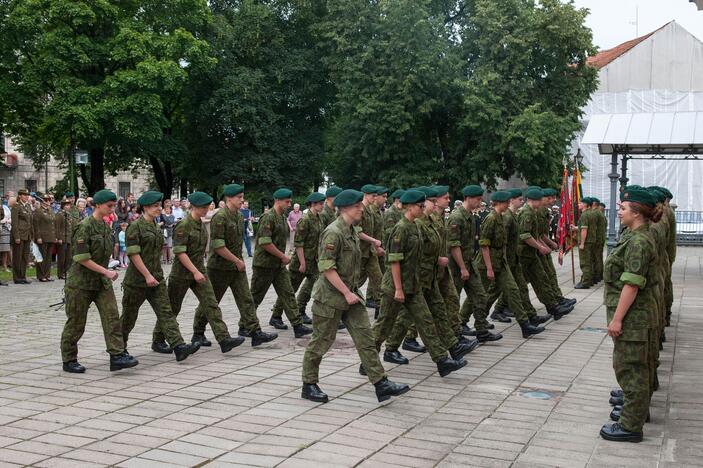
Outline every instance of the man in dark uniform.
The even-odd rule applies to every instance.
[[[13,278],[15,284],[27,284],[31,283],[26,279],[27,259],[29,255],[31,241],[34,237],[34,232],[32,220],[33,215],[31,205],[29,201],[29,192],[25,189],[18,190],[18,198],[17,203],[11,208],[11,238],[12,248]]]
[[[57,241],[55,226],[55,216],[51,208],[51,196],[47,195],[43,197],[39,197],[40,205],[35,211],[32,218],[35,241],[38,246],[42,257],[42,261],[36,263],[36,275],[39,282],[48,282],[53,281],[50,277],[51,273],[52,257],[53,248]]]

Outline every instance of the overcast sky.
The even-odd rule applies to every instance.
[[[676,20],[680,25],[703,41],[703,10],[698,11],[695,5],[687,0],[575,0],[576,6],[590,9],[590,14],[586,21],[588,26],[593,30],[594,42],[601,50],[611,48],[623,42],[637,37],[635,22],[637,6],[639,11],[639,36],[643,35],[655,30],[672,20]]]

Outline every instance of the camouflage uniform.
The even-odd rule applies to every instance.
[[[196,282],[192,273],[183,266],[177,255],[185,253],[196,268],[205,275],[206,271],[203,260],[208,239],[207,232],[200,219],[196,220],[189,215],[175,225],[173,237],[173,250],[175,258],[169,277],[168,286],[168,297],[174,316],[179,314],[182,306],[183,300],[189,289],[193,291],[199,301],[198,307],[205,316],[218,343],[230,337],[211,284],[209,280],[202,283]],[[161,324],[157,321],[153,334],[153,341],[158,342],[164,341]]]
[[[593,260],[595,261],[593,272],[596,282],[602,280],[603,276],[603,270],[604,266],[603,261],[603,253],[605,244],[607,237],[607,221],[604,213],[599,208],[593,209],[596,219],[595,224],[597,228],[597,233],[595,245],[593,246],[594,250]]]
[[[32,218],[34,226],[34,236],[42,256],[43,260],[36,265],[36,275],[38,279],[48,279],[51,273],[52,257],[52,253],[55,242],[56,244],[55,216],[50,207],[43,205],[34,211]],[[37,242],[41,238],[41,245]]]
[[[657,257],[658,259],[657,264],[649,266],[654,270],[657,280],[657,284],[658,290],[655,296],[657,303],[657,316],[656,325],[653,329],[652,338],[650,341],[650,356],[651,366],[652,390],[656,389],[659,385],[657,371],[659,364],[659,356],[660,346],[666,323],[666,301],[665,294],[666,280],[670,275],[668,253],[666,247],[668,243],[668,226],[663,217],[661,220],[650,225],[650,232],[653,238],[658,253]]]
[[[300,287],[296,300],[300,314],[304,313],[311,296],[313,286],[319,275],[317,264],[320,235],[324,228],[320,216],[309,210],[302,218],[297,225],[294,241],[295,250],[288,268],[293,290],[297,291]],[[272,317],[281,318],[283,311],[282,301],[278,298],[274,306]],[[303,248],[306,267],[304,274],[299,271],[300,265],[297,248]]]
[[[65,285],[65,306],[67,318],[61,338],[61,351],[63,363],[76,360],[78,352],[78,343],[84,332],[90,304],[94,302],[99,312],[108,354],[119,355],[125,350],[121,331],[119,313],[111,281],[100,274],[88,269],[78,262],[91,260],[106,269],[114,246],[112,230],[104,223],[91,216],[80,223],[74,234],[74,262],[69,271]]]
[[[34,232],[32,220],[33,215],[30,203],[23,203],[18,199],[16,204],[11,209],[11,232],[12,260],[13,280],[26,280],[27,257],[29,257],[31,241],[34,239]],[[16,243],[17,239],[21,242]]]
[[[322,213],[320,213],[320,220],[322,224],[323,229],[330,225],[337,217],[336,210],[335,208],[331,208],[327,205],[327,201],[325,201]]]
[[[534,248],[525,242],[529,238],[539,239],[539,221],[536,215],[536,210],[526,205],[519,211],[518,218],[518,234],[520,241],[518,248],[518,256],[520,264],[525,280],[531,284],[539,301],[549,309],[557,305],[559,300],[555,295],[552,289],[547,286],[549,281],[547,274],[544,269],[544,265],[539,259],[540,253]]]
[[[551,254],[543,256],[539,256],[538,259],[542,262],[544,270],[549,280],[546,286],[550,288],[553,295],[558,298],[563,297],[563,294],[559,286],[558,279]],[[549,223],[550,211],[548,207],[542,207],[537,211],[539,240],[541,240],[545,237],[549,237]]]
[[[376,349],[380,350],[382,344],[390,336],[400,310],[404,308],[415,324],[426,347],[433,361],[437,362],[447,356],[447,350],[437,333],[434,322],[423,293],[423,284],[421,280],[420,265],[423,254],[422,234],[418,225],[403,217],[391,232],[389,250],[386,256],[386,268],[381,287],[383,294],[381,305],[381,312],[373,328]],[[400,262],[402,285],[405,299],[403,303],[394,300],[395,288],[393,283],[391,263]]]
[[[293,326],[302,325],[302,319],[299,313],[298,307],[289,272],[278,258],[268,253],[262,246],[273,243],[281,252],[285,252],[289,234],[289,230],[286,220],[285,215],[276,213],[274,208],[260,218],[256,238],[256,244],[253,261],[253,271],[251,283],[251,290],[254,302],[257,307],[263,300],[270,286],[273,285],[288,319]]]
[[[648,413],[651,393],[651,362],[649,347],[652,331],[656,327],[657,313],[657,302],[656,295],[659,288],[654,266],[658,261],[657,249],[650,231],[650,226],[646,224],[633,231],[629,236],[623,236],[608,257],[604,267],[605,292],[604,296],[608,323],[612,321],[624,285],[629,284],[639,288],[637,295],[623,320],[622,327],[622,334],[614,340],[613,365],[618,383],[624,392],[624,403],[619,422],[626,431],[641,432]]]
[[[584,245],[585,249],[579,249],[579,262],[582,272],[581,283],[586,286],[590,286],[594,284],[594,267],[596,262],[595,257],[596,257],[595,248],[597,244],[597,228],[596,217],[591,208],[584,211],[581,215],[578,228],[579,242],[581,242],[581,233],[582,229],[587,229],[587,236]]]
[[[239,271],[235,264],[217,254],[215,250],[225,246],[231,253],[243,261],[242,249],[244,230],[243,216],[239,210],[232,211],[226,207],[217,211],[212,218],[210,225],[210,248],[207,266],[208,277],[212,286],[218,304],[228,289],[231,290],[240,313],[239,327],[251,332],[255,332],[261,329],[256,311],[257,309],[250,289],[246,271]],[[208,321],[204,308],[201,304],[196,310],[194,321],[194,333],[200,335],[204,334]]]
[[[322,358],[334,342],[340,320],[344,323],[353,340],[363,366],[371,383],[376,383],[386,376],[374,344],[374,338],[360,289],[359,271],[361,260],[360,242],[354,227],[348,226],[342,218],[338,218],[322,232],[318,255],[318,267],[321,274],[315,284],[313,291],[313,331],[311,340],[306,349],[302,369],[302,381],[311,384],[319,382],[319,368]],[[360,302],[349,305],[342,294],[325,278],[324,271],[335,269],[346,286],[360,298]]]
[[[379,265],[375,247],[367,242],[361,241],[361,274],[360,278],[361,284],[369,280],[369,286],[367,286],[367,294],[368,298],[375,301],[377,305],[379,301],[380,291],[373,291],[372,284],[380,284],[383,277]],[[375,216],[373,203],[364,206],[363,217],[360,226],[363,232],[369,236],[373,237],[376,230],[374,224]],[[375,296],[371,296],[372,292]]]
[[[478,334],[488,330],[487,311],[487,297],[477,269],[472,261],[474,253],[474,239],[477,235],[475,224],[474,215],[468,212],[463,206],[458,206],[450,215],[448,222],[448,248],[460,247],[464,263],[470,274],[469,279],[465,281],[461,279],[461,272],[460,268],[451,255],[449,260],[457,294],[461,294],[463,288],[468,295],[460,311],[462,323],[467,323],[472,313],[469,303],[473,305],[474,325]]]
[[[455,335],[460,336],[462,327],[460,312],[460,297],[457,291],[451,269],[448,267],[440,268],[437,274],[437,280],[439,291],[444,301],[448,318],[454,331]],[[448,234],[447,223],[442,214],[434,213],[429,216],[433,224],[440,234],[441,240],[441,249],[442,255],[451,258],[448,248]]]
[[[424,216],[415,220],[420,232],[420,241],[422,245],[420,258],[418,263],[419,285],[433,319],[435,329],[445,349],[449,349],[456,345],[458,341],[456,334],[453,330],[453,323],[448,316],[447,311],[437,280],[438,270],[438,258],[444,254],[442,247],[446,245],[443,240],[440,232],[428,216]],[[393,351],[398,349],[412,322],[408,309],[403,308],[398,315],[393,331],[386,343],[386,349]]]
[[[142,216],[129,226],[125,234],[126,238],[126,252],[128,256],[136,255],[140,256],[146,268],[159,283],[155,288],[147,286],[145,277],[137,270],[134,262],[130,262],[122,285],[123,289],[121,325],[124,344],[127,348],[128,338],[135,325],[139,313],[139,309],[146,299],[157,316],[157,323],[160,327],[160,334],[154,334],[154,342],[162,342],[165,335],[167,343],[172,347],[185,343],[180,332],[178,323],[173,312],[169,301],[166,283],[161,264],[161,259],[164,237],[162,232],[153,221],[148,221]]]
[[[382,244],[384,249],[387,249],[388,245],[388,241],[390,233],[403,216],[403,211],[399,209],[394,205],[392,205],[384,212],[382,220],[383,225]]]
[[[494,280],[488,280],[487,269],[481,250],[476,255],[476,261],[483,285],[487,292],[488,304],[491,304],[502,294],[519,323],[524,323],[528,321],[529,317],[522,303],[522,299],[506,259],[507,235],[503,221],[503,216],[492,210],[482,223],[479,244],[482,248],[488,247],[494,276]]]
[[[676,258],[677,245],[676,244],[676,224],[675,211],[668,205],[666,205],[663,211],[664,215],[663,217],[668,225],[669,231],[667,247],[667,251],[669,263],[669,271],[670,273]],[[665,289],[666,319],[666,323],[669,324],[672,310],[673,300],[673,288],[671,276],[671,272],[666,278]]]
[[[55,216],[55,225],[57,241],[63,241],[58,245],[57,262],[57,273],[59,278],[64,278],[72,263],[71,250],[73,230],[79,221],[74,218],[70,212],[63,210]]]
[[[517,253],[520,242],[518,222],[516,215],[509,209],[503,213],[503,222],[506,238],[506,260],[512,274],[520,295],[522,305],[529,317],[535,317],[537,314],[536,310],[532,304],[529,295],[529,291]],[[504,309],[509,306],[502,293],[495,306],[496,311]],[[489,309],[491,304],[489,301],[488,307]]]

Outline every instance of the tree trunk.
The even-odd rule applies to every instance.
[[[188,196],[188,179],[183,177],[180,180],[180,198],[184,198]]]
[[[170,199],[173,191],[173,174],[172,165],[170,161],[163,162],[154,157],[149,157],[150,164],[151,164],[155,179],[160,190],[164,195],[164,199]]]
[[[104,152],[103,148],[93,148],[89,150],[89,165],[80,165],[80,170],[81,178],[87,190],[89,196],[93,196],[96,192],[105,188],[104,173]]]

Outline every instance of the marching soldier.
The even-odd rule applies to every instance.
[[[375,387],[375,392],[379,402],[387,400],[392,396],[398,396],[410,390],[407,384],[398,384],[388,380],[374,345],[373,336],[364,304],[364,299],[359,289],[361,282],[359,276],[361,258],[360,243],[355,228],[361,221],[363,210],[362,200],[363,193],[353,190],[345,190],[334,198],[334,204],[340,211],[339,217],[323,231],[319,248],[319,259],[318,263],[320,274],[313,291],[313,335],[304,355],[302,375],[303,385],[301,394],[302,398],[324,403],[328,402],[328,397],[319,387],[319,367],[323,357],[335,340],[337,325],[340,320],[345,324],[351,336],[369,380]]]
[[[373,284],[380,284],[382,277],[382,273],[378,261],[378,257],[384,255],[384,251],[381,240],[374,237],[373,236],[376,231],[374,224],[376,218],[375,213],[375,203],[377,195],[378,187],[368,183],[360,188],[364,195],[363,201],[364,209],[363,217],[360,225],[361,229],[359,237],[362,242],[361,249],[362,258],[361,269],[361,278],[362,284],[368,279],[366,307],[379,309],[380,303],[378,292],[373,291]],[[378,294],[374,297],[370,293]],[[375,312],[376,317],[379,312]]]
[[[285,217],[285,210],[291,206],[292,191],[286,188],[280,188],[273,193],[274,207],[260,218],[256,239],[256,244],[253,262],[253,272],[251,282],[251,291],[256,307],[262,302],[270,286],[273,285],[285,312],[294,329],[295,338],[299,338],[312,333],[312,329],[305,326],[299,312],[289,272],[286,266],[292,261],[285,253],[289,230]],[[284,330],[288,328],[281,319],[273,316],[268,323],[276,328]]]
[[[320,235],[324,228],[320,217],[326,197],[316,191],[307,197],[306,202],[308,210],[297,224],[294,242],[294,252],[288,268],[291,280],[291,284],[294,292],[300,290],[296,298],[300,315],[306,325],[313,322],[306,313],[306,308],[311,296],[313,285],[319,275],[317,267],[317,259]],[[274,305],[272,317],[282,322],[283,307],[281,299],[279,297]]]
[[[651,338],[656,317],[658,285],[655,266],[658,260],[657,248],[650,230],[650,224],[659,220],[662,214],[656,210],[655,201],[651,194],[645,190],[626,187],[620,197],[621,203],[619,214],[621,225],[629,231],[628,236],[622,236],[608,257],[604,269],[605,292],[604,299],[607,313],[608,333],[614,340],[613,366],[617,380],[623,391],[623,406],[617,423],[601,427],[600,435],[605,439],[620,442],[640,442],[643,438],[642,430],[648,415],[651,396],[651,365],[648,342]]]
[[[383,228],[382,245],[384,249],[388,249],[388,237],[391,231],[403,216],[402,205],[400,198],[405,192],[405,190],[398,189],[391,194],[393,202],[389,208],[384,211],[383,218]]]
[[[217,211],[212,218],[210,225],[210,252],[208,258],[207,271],[217,302],[220,303],[225,293],[230,289],[240,312],[239,329],[238,336],[251,337],[251,345],[255,346],[275,340],[279,335],[262,331],[256,312],[256,306],[249,286],[242,252],[244,221],[240,209],[244,201],[244,187],[237,184],[231,184],[224,187],[224,194],[225,207]],[[197,307],[194,322],[194,337],[198,342],[209,341],[204,337],[208,319],[203,307]]]
[[[153,351],[166,354],[174,353],[177,361],[184,360],[200,348],[200,343],[185,344],[177,322],[170,305],[166,283],[161,265],[161,257],[164,240],[163,232],[157,226],[155,220],[161,213],[162,192],[146,191],[137,201],[137,211],[142,215],[128,227],[126,234],[126,252],[130,260],[123,284],[122,312],[121,321],[123,341],[126,349],[129,335],[135,325],[141,305],[147,300],[155,313],[162,332],[160,336],[155,336],[151,346]],[[161,338],[166,337],[168,344]]]
[[[51,196],[47,194],[44,198],[40,198],[40,206],[34,212],[32,218],[35,241],[42,256],[42,261],[37,263],[36,268],[36,275],[39,282],[52,282],[51,276],[52,254],[53,248],[57,241],[55,225],[55,216],[51,208]]]
[[[227,326],[222,318],[222,313],[214,293],[212,285],[206,275],[206,269],[203,261],[208,239],[208,235],[201,219],[207,214],[209,207],[213,200],[211,196],[203,192],[193,192],[188,198],[191,208],[187,216],[174,227],[174,245],[173,250],[175,258],[169,277],[168,286],[169,301],[174,315],[178,315],[181,309],[184,298],[190,288],[199,300],[198,310],[205,315],[223,354],[244,343],[244,337],[239,336],[235,337],[230,336]],[[153,334],[153,341],[159,343],[164,341],[163,325],[157,320]],[[212,344],[204,335],[194,334],[190,342],[206,347]]]
[[[481,342],[497,341],[502,338],[502,334],[494,334],[489,331],[489,324],[487,320],[487,297],[477,270],[473,263],[474,250],[473,248],[474,240],[477,235],[473,211],[479,207],[484,191],[479,185],[470,185],[462,188],[463,203],[450,214],[448,225],[448,245],[451,255],[449,262],[457,292],[460,296],[462,288],[466,292],[467,296],[460,312],[462,324],[467,324],[473,313],[476,338]],[[470,310],[472,304],[474,311]]]
[[[79,222],[71,213],[72,207],[70,200],[63,200],[60,205],[60,210],[55,217],[55,227],[58,245],[57,260],[57,274],[59,279],[66,279],[66,275],[72,263],[71,251],[73,231]]]
[[[336,210],[334,206],[334,201],[335,197],[341,193],[343,189],[337,186],[333,186],[328,188],[325,194],[325,201],[322,213],[319,215],[323,225],[323,229],[330,225],[337,217]]]
[[[494,210],[489,213],[482,223],[479,244],[481,249],[476,256],[478,268],[484,288],[487,292],[489,304],[493,303],[498,296],[502,294],[519,323],[524,338],[544,332],[544,328],[532,324],[523,303],[506,258],[507,238],[503,215],[508,209],[508,204],[511,198],[511,193],[506,191],[497,191],[491,195]]]
[[[404,308],[413,321],[439,372],[442,377],[465,366],[467,362],[459,356],[468,352],[468,346],[456,343],[454,350],[457,354],[457,359],[448,356],[446,347],[438,335],[434,322],[423,292],[423,276],[420,268],[423,248],[421,230],[415,221],[422,216],[426,197],[423,192],[416,190],[408,190],[401,198],[405,212],[404,216],[391,232],[388,253],[386,260],[386,271],[383,277],[382,286],[383,295],[380,315],[373,328],[376,349],[380,351],[381,346],[391,334],[400,310]],[[363,365],[359,372],[364,373]]]
[[[13,279],[15,284],[30,284],[26,277],[27,259],[29,256],[31,242],[34,237],[34,232],[32,218],[33,215],[31,205],[29,201],[29,192],[25,189],[19,189],[17,202],[11,209],[11,231]]]
[[[77,361],[78,343],[84,332],[89,308],[91,303],[95,304],[99,312],[108,353],[110,354],[110,372],[138,365],[138,361],[127,353],[123,341],[117,304],[112,285],[118,277],[118,273],[107,268],[114,244],[111,229],[104,222],[102,218],[113,213],[117,199],[116,195],[108,190],[100,190],[93,197],[95,209],[92,215],[79,224],[74,234],[73,264],[68,272],[65,288],[65,299],[67,320],[61,338],[61,351],[64,371],[71,373],[84,373],[87,369]]]

